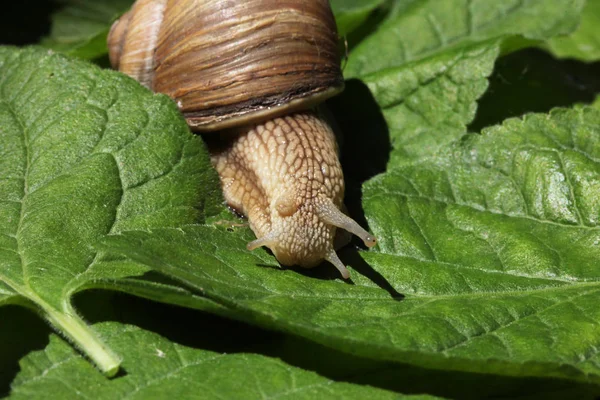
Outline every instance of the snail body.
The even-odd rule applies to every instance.
[[[281,264],[314,267],[324,259],[330,261],[348,279],[349,273],[337,256],[334,247],[337,227],[358,235],[370,248],[376,240],[339,209],[343,206],[344,183],[334,134],[327,121],[314,109],[319,103],[343,90],[343,78],[340,71],[335,23],[327,0],[247,0],[243,2],[199,0],[138,0],[129,12],[114,23],[108,38],[109,53],[112,66],[133,77],[152,90],[166,94],[174,99],[192,130],[200,132],[217,131],[206,135],[213,164],[219,174],[227,204],[247,217],[257,239],[247,244],[250,250],[263,246],[270,248]]]

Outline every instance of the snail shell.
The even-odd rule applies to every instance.
[[[339,209],[343,206],[344,183],[334,135],[326,120],[312,108],[344,89],[337,48],[337,36],[335,22],[327,0],[139,0],[113,26],[108,38],[109,53],[112,66],[133,77],[152,90],[166,94],[173,98],[192,129],[196,131],[219,131],[217,135],[207,135],[212,161],[220,176],[227,203],[246,216],[258,239],[248,244],[248,249],[268,246],[283,265],[315,266],[325,259],[335,265],[346,279],[350,275],[335,253],[334,242],[337,226],[357,235],[369,246],[375,245],[375,239]]]

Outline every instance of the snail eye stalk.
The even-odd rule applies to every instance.
[[[367,247],[371,248],[375,246],[377,242],[376,238],[364,229],[356,222],[346,215],[333,204],[330,199],[324,199],[326,200],[318,204],[317,213],[321,220],[326,223],[345,230],[355,235],[361,239]]]

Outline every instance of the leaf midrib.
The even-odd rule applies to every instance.
[[[19,256],[25,286],[30,289],[26,271],[27,265],[22,246],[20,233],[22,228],[23,222],[25,215],[25,202],[28,195],[29,186],[28,177],[30,166],[30,159],[29,138],[27,132],[27,128],[19,116],[15,111],[11,103],[4,99],[0,99],[7,107],[12,116],[19,125],[19,127],[22,133],[21,137],[22,137],[23,148],[25,151],[25,164],[23,180],[23,194],[20,203],[19,220],[15,234],[15,238],[17,243],[17,252]],[[28,80],[32,77],[30,76]],[[13,286],[15,290],[17,289]]]
[[[238,298],[233,301],[238,302],[247,302],[262,301],[267,298],[286,298],[290,297],[288,293],[275,292],[268,288],[264,287],[251,288],[233,284],[231,279],[227,281],[215,278],[209,275],[198,275],[195,270],[185,270],[175,264],[168,262],[166,268],[161,267],[155,268],[173,277],[184,284],[192,287],[206,297],[218,299],[219,303],[228,298],[218,293],[220,289],[207,289],[200,283],[203,281],[210,282],[222,287],[227,287],[242,292],[252,292],[265,295],[263,297],[246,299],[244,298]],[[511,294],[524,295],[529,292],[535,292],[565,289],[576,287],[597,285],[599,281],[587,281],[583,282],[531,276],[525,276],[525,278],[554,281],[558,281],[567,285],[556,286],[526,290],[506,291],[491,291],[481,292],[461,293],[446,295],[432,295],[410,294],[412,297],[421,299],[428,298],[433,298],[480,297],[487,297],[491,294],[498,295],[504,295]],[[294,299],[319,299],[333,301],[388,301],[392,300],[390,296],[376,297],[362,297],[322,296],[317,293],[303,294],[293,293]],[[233,266],[215,257],[216,261],[233,269]],[[377,290],[377,288],[361,285],[356,286],[369,290]],[[183,275],[192,275],[196,281],[191,281]],[[463,268],[463,266],[444,263],[456,268]],[[422,260],[414,259],[418,261],[432,263],[432,260]],[[502,273],[513,276],[506,272],[494,272],[499,274]],[[379,251],[377,254],[381,254],[390,255]],[[475,269],[480,272],[492,272]],[[391,256],[400,257],[397,255],[391,254]],[[179,272],[184,272],[184,274],[179,274]],[[514,276],[521,277],[521,275],[515,275]]]

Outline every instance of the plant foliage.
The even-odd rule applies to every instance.
[[[541,67],[514,77],[504,63],[516,57],[547,57],[556,65],[564,65],[539,50],[523,52],[528,47],[545,49],[555,56],[591,62],[599,60],[598,0],[470,0],[331,1],[339,28],[347,43],[347,92],[329,103],[344,132],[342,159],[348,184],[347,203],[353,216],[364,221],[379,240],[374,250],[348,247],[340,253],[353,274],[350,282],[342,282],[328,263],[310,271],[281,267],[267,250],[247,251],[245,245],[254,236],[224,209],[218,182],[201,139],[191,134],[170,98],[152,93],[126,76],[75,58],[98,60],[107,55],[105,37],[113,20],[131,4],[129,0],[71,1],[54,15],[52,30],[37,48],[0,47],[0,214],[3,219],[0,254],[0,353],[12,355],[4,363],[19,362],[20,372],[0,375],[13,398],[167,398],[434,398],[471,398],[511,396],[592,398],[600,394],[600,311],[600,113],[595,101],[600,84],[594,77],[579,93],[570,86],[572,75],[558,80]],[[218,352],[226,338],[213,335],[202,340],[166,327],[157,333],[147,324],[108,311],[107,289],[145,298],[140,321],[152,321],[154,302],[167,303],[188,318],[228,327],[243,352]],[[27,318],[22,322],[17,306],[28,308],[47,321],[56,334],[36,346],[47,331]],[[533,87],[568,94],[569,103],[553,103]],[[80,310],[72,298],[84,291],[98,300]],[[15,348],[9,326],[31,326]],[[276,338],[271,344],[245,332]],[[119,298],[126,309],[131,298]]]

